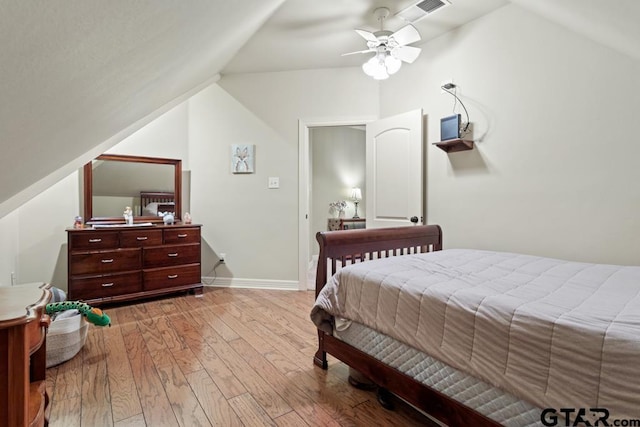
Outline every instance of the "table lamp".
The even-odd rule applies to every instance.
[[[353,188],[351,192],[351,199],[353,200],[355,207],[355,213],[353,217],[354,219],[358,219],[359,218],[358,213],[358,205],[362,197],[361,189],[359,188]]]

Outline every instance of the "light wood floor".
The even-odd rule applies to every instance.
[[[314,295],[310,292],[252,290],[205,288],[203,299],[185,295],[106,309],[112,320],[111,328],[90,327],[87,342],[79,354],[71,360],[47,370],[47,386],[51,399],[49,418],[51,426],[189,426],[299,426],[312,425],[331,426],[380,425],[399,426],[428,425],[428,420],[398,401],[396,411],[387,411],[377,403],[375,393],[355,389],[347,383],[348,367],[331,357],[328,372],[312,364],[317,337],[315,328],[308,318]]]

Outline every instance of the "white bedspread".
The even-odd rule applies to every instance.
[[[590,264],[506,253],[472,250],[444,250],[435,252],[369,261],[346,267],[329,280],[316,301],[310,317],[320,327],[326,327],[331,315],[354,320],[393,337],[457,368],[510,392],[542,408],[607,408],[613,418],[640,418],[640,267]]]

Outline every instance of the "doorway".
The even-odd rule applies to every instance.
[[[366,191],[363,192],[367,214],[365,227],[372,228],[402,226],[412,226],[419,222],[423,223],[426,211],[424,194],[426,153],[423,122],[426,118],[420,109],[410,111],[381,119],[356,119],[340,121],[299,121],[299,289],[314,289],[314,284],[308,273],[314,239],[310,234],[326,228],[319,217],[313,220],[312,216],[323,216],[322,211],[329,207],[326,199],[318,198],[317,214],[313,209],[312,202],[313,161],[311,144],[314,129],[318,129],[317,134],[322,134],[326,127],[359,129],[362,125],[366,126],[365,135],[365,173]],[[329,199],[348,200],[349,192],[357,184],[364,190],[365,183],[361,185],[348,176],[349,167],[343,158],[323,154],[323,157],[332,158],[332,162],[346,163],[346,173],[334,170],[339,176],[329,184],[331,191]],[[319,228],[319,230],[311,230],[311,224]],[[341,157],[349,157],[347,153]]]
[[[365,195],[365,135],[364,126],[375,119],[372,118],[353,118],[355,119],[321,121],[301,120],[299,124],[299,290],[315,289],[313,264],[317,258],[317,244],[314,233],[327,229],[327,220],[332,216],[328,203],[343,200],[347,202],[345,217],[350,219],[354,214],[354,205],[350,198],[351,189],[358,186]],[[359,216],[364,217],[363,204],[358,207]]]

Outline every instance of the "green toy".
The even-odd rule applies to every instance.
[[[111,326],[110,317],[100,309],[92,307],[89,305],[80,301],[65,301],[63,302],[50,303],[46,305],[46,314],[52,314],[56,312],[76,309],[90,322],[97,326]]]

